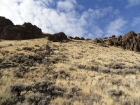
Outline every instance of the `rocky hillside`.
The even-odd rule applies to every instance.
[[[37,38],[41,36],[24,38],[21,36],[16,39],[15,36],[18,34],[8,34],[8,37],[12,37],[10,40],[2,40],[7,39],[6,37],[1,37],[0,45],[0,105],[140,105],[140,55],[139,50],[132,51],[125,45],[131,46],[132,42],[138,43],[138,35],[131,32],[121,37],[122,36],[117,37],[113,36],[109,38],[90,40],[85,40],[84,38],[72,37],[68,37],[62,32],[55,34],[46,34],[41,38]],[[7,20],[7,22],[0,23],[0,32],[1,36],[5,36],[6,34],[2,34],[7,27],[17,27],[11,21]],[[23,31],[26,26],[22,25],[20,27],[24,27]],[[30,40],[24,40],[27,38],[32,39]],[[14,37],[10,36],[10,35],[14,35]],[[16,32],[21,32],[19,31],[13,31]],[[2,24],[7,24],[5,25],[1,25]]]
[[[140,33],[138,34],[137,34],[133,31],[131,31],[127,33],[123,36],[116,37],[114,34],[112,37],[100,39],[96,39],[97,42],[99,43],[106,44],[112,46],[120,46],[124,49],[127,49],[133,51],[138,51],[139,53],[140,49]]]

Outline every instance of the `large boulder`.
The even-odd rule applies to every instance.
[[[31,23],[25,23],[22,25],[14,25],[10,20],[3,17],[0,17],[0,37],[1,39],[10,40],[18,40],[31,39],[43,37],[43,34],[40,28],[39,29],[36,25],[32,25]]]
[[[55,42],[59,42],[68,41],[69,40],[67,36],[66,36],[64,32],[59,32],[59,33],[52,35],[48,36],[48,40]]]

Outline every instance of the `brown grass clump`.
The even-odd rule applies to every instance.
[[[106,47],[96,43],[92,40],[75,40],[63,43],[61,42],[51,42],[44,38],[29,40],[17,41],[10,41],[2,40],[0,43],[0,49],[1,47],[0,56],[0,105],[139,105],[140,103],[140,65],[140,54],[132,51],[124,50],[118,47],[108,46]]]

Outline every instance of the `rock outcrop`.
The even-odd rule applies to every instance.
[[[31,39],[43,37],[43,34],[40,28],[39,29],[36,25],[32,25],[31,23],[25,23],[22,25],[14,25],[10,20],[3,17],[0,17],[0,37],[1,39],[10,40],[18,40]]]
[[[85,40],[82,36],[81,38],[76,36],[76,37],[69,36],[71,37],[68,38],[78,40]]]
[[[61,32],[51,35],[48,36],[48,40],[55,42],[60,42],[69,41],[68,37],[66,36],[64,32]]]
[[[0,28],[4,27],[8,25],[14,25],[12,21],[8,19],[4,18],[6,17],[1,17],[0,15]]]
[[[97,40],[97,39],[94,41],[101,43],[105,43],[112,46],[120,46],[124,49],[127,49],[133,51],[140,51],[140,34],[137,34],[133,31],[131,31],[127,33],[123,36],[119,36],[117,37],[113,36],[109,38]]]

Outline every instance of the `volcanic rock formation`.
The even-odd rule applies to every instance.
[[[65,34],[64,32],[60,32],[58,33],[53,35],[49,35],[48,38],[48,40],[55,42],[59,42],[68,41],[69,40]]]
[[[1,39],[12,40],[16,40],[31,39],[43,37],[43,35],[41,29],[36,26],[31,24],[32,23],[25,23],[22,25],[14,25],[11,20],[4,18],[6,17],[0,17],[0,37]]]
[[[12,21],[8,19],[4,18],[6,17],[1,17],[0,15],[0,28],[3,27],[4,27],[8,25],[14,25]]]
[[[120,46],[124,49],[127,49],[133,51],[140,51],[140,33],[138,34],[137,34],[133,31],[131,31],[127,33],[123,36],[118,36],[117,38],[114,34],[112,37],[101,39],[95,39],[95,42],[100,43],[104,43],[108,45],[115,46]]]

